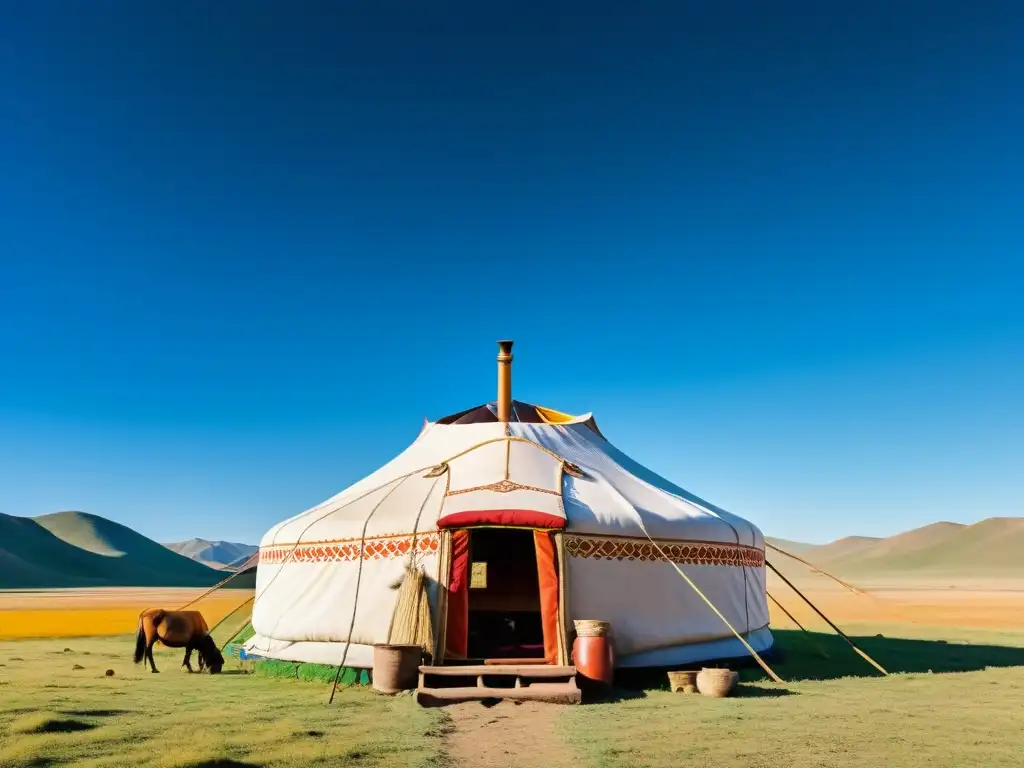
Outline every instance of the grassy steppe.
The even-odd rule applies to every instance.
[[[251,768],[260,766],[377,766],[384,768],[440,765],[443,712],[418,708],[411,696],[393,698],[376,695],[365,688],[340,689],[333,706],[327,707],[329,685],[244,674],[236,662],[220,676],[190,675],[179,669],[182,653],[160,650],[157,654],[158,675],[131,664],[132,637],[59,640],[1,642],[0,651],[0,767],[15,768],[129,766]],[[115,671],[113,678],[103,675],[108,667]]]
[[[1024,744],[1019,712],[1024,711],[1024,634],[1012,632],[928,630],[921,639],[896,637],[907,628],[891,627],[882,637],[871,627],[852,627],[861,645],[894,674],[883,679],[834,636],[815,633],[813,644],[799,632],[778,631],[779,652],[771,663],[787,684],[768,684],[757,668],[744,668],[738,696],[723,701],[666,692],[658,675],[643,691],[621,692],[613,701],[579,707],[549,707],[557,742],[539,741],[532,753],[506,756],[503,765],[530,766],[567,763],[581,767],[672,766],[877,766],[948,768],[975,765],[997,768],[1020,767]],[[446,732],[460,726],[443,710],[420,710],[409,696],[388,699],[365,688],[343,688],[333,707],[326,706],[329,685],[242,673],[237,663],[223,676],[189,675],[179,670],[181,653],[161,650],[156,658],[162,674],[153,675],[130,663],[130,637],[0,642],[0,764],[6,768],[139,765],[172,768],[332,765],[384,767],[457,765],[446,754]],[[517,728],[515,707],[487,726],[486,739],[502,741],[502,730]],[[829,660],[814,656],[815,643],[827,652]],[[495,763],[462,760],[466,768]],[[108,666],[116,671],[111,679],[102,674]]]
[[[989,768],[1019,768],[1024,762],[1024,730],[1020,716],[1024,708],[1024,637],[1021,633],[929,630],[930,639],[865,636],[855,641],[893,674],[886,679],[880,676],[836,636],[815,633],[809,640],[798,632],[777,632],[782,658],[771,665],[788,682],[783,686],[767,683],[759,669],[744,669],[737,697],[717,700],[653,690],[623,696],[611,703],[567,709],[559,723],[564,737],[585,765],[604,768],[675,768],[679,766],[812,767],[961,768],[974,765]],[[814,656],[814,643],[823,648],[829,660]],[[852,627],[853,631],[868,632],[876,627]],[[897,633],[908,628],[890,627]]]

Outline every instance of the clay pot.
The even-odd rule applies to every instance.
[[[419,667],[423,652],[420,645],[395,645],[379,644],[374,646],[373,657],[372,686],[378,693],[393,694],[417,687]]]
[[[572,659],[579,675],[587,681],[603,686],[609,686],[613,683],[614,669],[614,653],[611,641],[608,635],[602,636],[577,636],[573,644]]]

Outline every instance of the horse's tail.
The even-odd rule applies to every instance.
[[[144,656],[146,648],[146,635],[141,616],[140,618],[136,638],[136,642],[134,656],[134,663],[138,664],[141,662]]]

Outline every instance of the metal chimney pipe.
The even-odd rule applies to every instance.
[[[511,379],[511,365],[513,360],[512,349],[513,341],[509,340],[498,340],[499,352],[497,357],[498,369],[498,386],[497,401],[498,421],[505,424],[510,421],[512,406]]]

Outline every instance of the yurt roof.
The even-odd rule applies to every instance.
[[[592,414],[588,413],[581,416],[575,416],[556,410],[512,399],[509,421],[513,423],[548,424],[564,425],[569,424],[584,424],[596,434],[603,437]],[[497,401],[480,405],[437,419],[435,423],[446,425],[457,425],[487,423],[495,423],[499,421]]]

